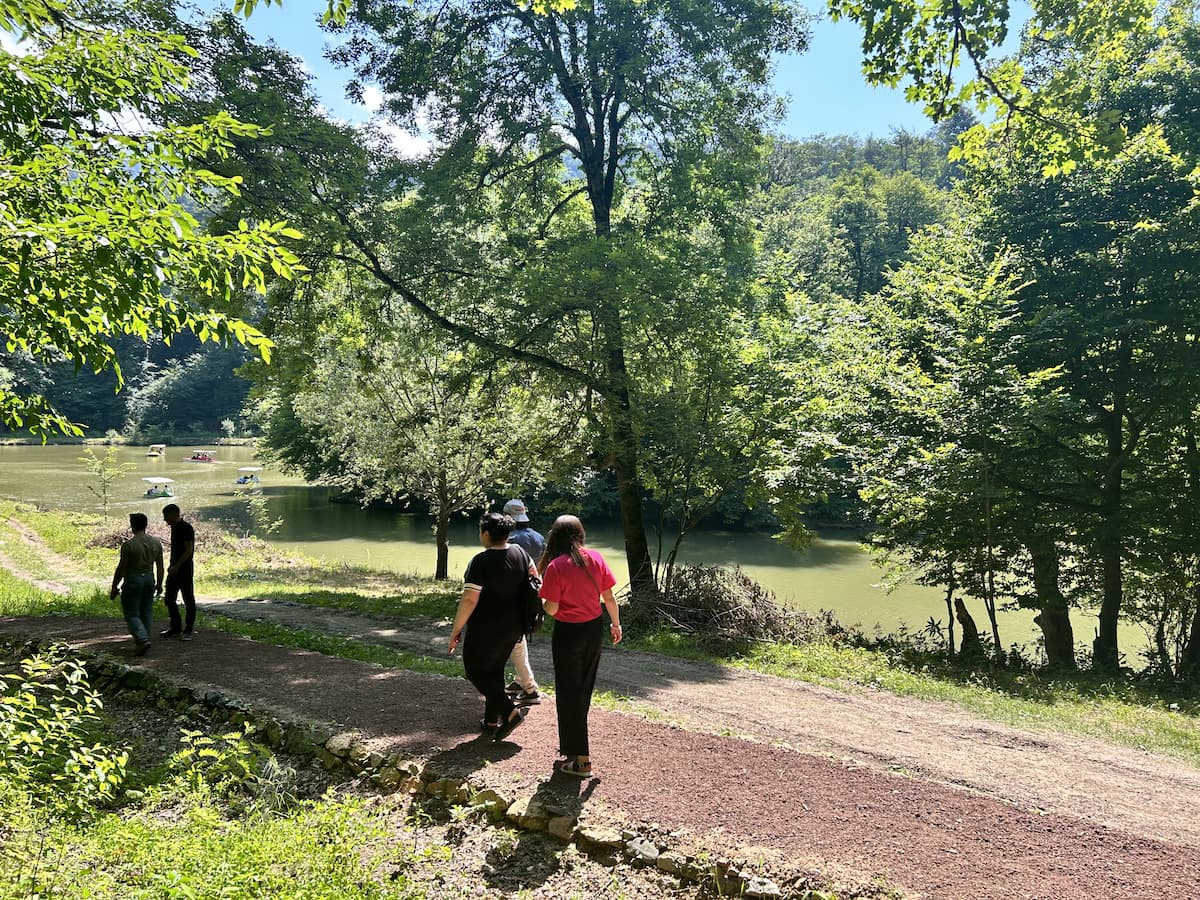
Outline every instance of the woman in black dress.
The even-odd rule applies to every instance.
[[[480,519],[480,541],[485,549],[473,558],[466,570],[464,588],[454,620],[448,648],[451,655],[462,640],[465,675],[485,698],[484,716],[481,724],[484,729],[495,728],[494,741],[502,741],[525,720],[526,710],[515,706],[505,689],[504,672],[505,664],[516,643],[523,637],[523,618],[520,600],[522,588],[533,571],[525,551],[506,540],[515,523],[509,516],[489,512]]]

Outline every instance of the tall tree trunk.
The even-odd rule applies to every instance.
[[[956,586],[954,573],[952,569],[946,589],[945,602],[947,608],[948,618],[948,641],[947,646],[948,654],[952,659],[955,654],[955,623],[954,594]]]
[[[1121,520],[1122,478],[1124,469],[1123,418],[1119,411],[1114,411],[1108,418],[1106,429],[1106,464],[1101,503],[1101,519],[1098,543],[1101,557],[1103,594],[1099,616],[1099,629],[1093,644],[1093,667],[1099,669],[1115,669],[1119,662],[1119,653],[1117,629],[1122,605],[1122,570],[1123,532]]]
[[[613,465],[616,476],[620,511],[631,590],[636,594],[652,594],[656,591],[653,565],[646,533],[643,509],[642,487],[639,476],[637,446],[630,413],[625,409],[622,416],[614,409],[613,445]]]
[[[435,529],[437,560],[436,558],[435,579],[445,581],[448,577],[448,566],[450,507],[444,478],[439,478],[438,500],[435,515],[436,522]]]
[[[1190,631],[1180,659],[1178,676],[1184,679],[1200,681],[1200,587],[1196,587],[1193,593],[1194,607]]]
[[[985,603],[994,642],[993,653],[996,660],[1001,663],[1004,661],[1004,652],[1000,638],[996,604],[995,579],[995,552],[992,513],[992,494],[990,476],[990,462],[984,467],[985,487],[985,520],[987,551],[987,563]]]
[[[625,351],[624,329],[619,302],[600,295],[596,305],[605,353],[606,395],[610,425],[611,458],[615,475],[631,590],[634,594],[652,595],[657,592],[653,563],[646,531],[643,503],[643,489],[639,469],[639,447]],[[611,187],[605,179],[599,178],[599,188],[590,187],[596,236],[605,239],[611,239]],[[589,168],[588,175],[590,186],[594,172]]]
[[[1025,538],[1025,545],[1030,554],[1033,566],[1033,578],[1039,609],[1034,621],[1042,630],[1048,664],[1051,668],[1075,670],[1077,666],[1074,651],[1074,640],[1068,604],[1059,586],[1060,562],[1058,549],[1052,540],[1042,535],[1034,535]]]
[[[955,598],[954,606],[962,631],[962,641],[959,656],[967,658],[977,658],[983,656],[983,648],[976,623],[970,614],[962,598]]]
[[[1193,565],[1192,612],[1191,626],[1179,660],[1177,676],[1187,680],[1200,681],[1200,585],[1195,580],[1200,577],[1200,567]],[[1185,460],[1187,467],[1189,485],[1193,503],[1200,503],[1200,451],[1198,451],[1195,424],[1190,416],[1186,424],[1184,438]]]

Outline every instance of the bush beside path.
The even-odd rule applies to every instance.
[[[480,739],[476,730],[479,702],[466,682],[270,645],[208,630],[191,643],[162,642],[143,660],[126,659],[128,640],[119,621],[94,618],[23,617],[0,620],[0,636],[65,640],[85,650],[107,654],[183,684],[211,686],[256,708],[307,721],[332,723],[360,732],[373,747],[436,763],[438,771],[469,779],[474,786],[501,788],[504,796],[574,790],[585,815],[665,831],[713,853],[758,853],[765,861],[835,873],[863,884],[883,882],[907,893],[931,897],[1191,898],[1200,882],[1200,857],[1195,846],[1167,835],[1155,840],[1057,813],[1039,814],[962,788],[855,766],[777,746],[688,730],[601,709],[592,714],[597,778],[581,786],[551,775],[555,751],[553,700],[542,703],[509,743],[495,745]]]

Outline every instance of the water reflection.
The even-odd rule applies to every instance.
[[[680,555],[683,562],[738,565],[787,603],[810,609],[831,608],[845,622],[892,631],[902,622],[919,629],[931,617],[946,620],[941,592],[917,585],[905,585],[887,594],[878,585],[883,575],[856,541],[846,538],[818,538],[808,550],[797,552],[764,535],[709,530],[687,536]],[[329,501],[329,491],[268,469],[261,474],[268,519],[282,519],[281,527],[269,538],[273,543],[324,558],[362,564],[406,574],[433,575],[435,556],[432,527],[426,518]],[[145,447],[119,448],[118,461],[134,464],[133,470],[113,483],[109,514],[121,516],[136,510],[157,518],[165,501],[143,498],[143,475],[164,475],[175,480],[176,501],[184,511],[222,520],[244,534],[254,528],[245,500],[237,496],[237,467],[259,462],[251,447],[217,447],[217,463],[185,463],[192,447],[168,447],[163,458],[147,458]],[[83,448],[76,446],[0,447],[0,495],[60,508],[99,511],[99,501],[87,489],[92,482],[79,459]],[[479,546],[474,516],[455,518],[451,530],[450,573],[456,579]],[[621,584],[627,581],[622,538],[616,526],[590,523],[589,544],[604,553]],[[1035,634],[1031,611],[1016,611],[1002,615],[1002,638],[1006,643],[1031,641]],[[1088,639],[1095,618],[1077,613],[1076,628],[1080,641]],[[544,532],[553,518],[534,511],[534,525]],[[970,608],[982,628],[987,616],[974,603]]]

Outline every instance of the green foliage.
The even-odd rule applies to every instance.
[[[6,847],[20,846],[37,855],[24,860],[8,859],[0,870],[0,885],[11,890],[7,897],[88,897],[94,900],[150,900],[154,898],[227,898],[268,897],[286,900],[419,900],[426,895],[411,883],[402,866],[419,862],[436,848],[416,852],[394,844],[388,818],[358,798],[326,799],[294,805],[280,813],[230,814],[231,809],[214,801],[205,787],[191,793],[179,782],[169,783],[174,793],[169,815],[155,815],[149,805],[128,810],[131,815],[107,814],[91,822],[86,829],[64,822],[34,835],[17,829]],[[21,823],[10,818],[5,824],[20,829]]]
[[[326,246],[338,246],[341,263],[366,275],[367,289],[356,292],[379,324],[396,327],[395,309],[405,306],[451,338],[541,374],[548,391],[582,410],[588,467],[614,474],[634,581],[648,583],[652,568],[643,525],[639,434],[662,383],[661,361],[675,357],[700,370],[690,352],[737,309],[751,268],[751,232],[732,208],[755,184],[764,128],[775,110],[765,88],[770,54],[802,45],[804,16],[794,5],[744,0],[718,10],[695,4],[620,2],[597,6],[546,6],[546,16],[522,4],[453,4],[455,14],[424,0],[415,4],[362,3],[349,16],[338,58],[356,67],[355,91],[369,80],[384,90],[389,119],[411,129],[418,114],[433,122],[435,153],[428,159],[404,161],[368,139],[375,163],[365,163],[339,138],[320,142],[329,162],[316,158],[272,196],[295,198]],[[273,318],[311,337],[312,320],[290,308]],[[273,423],[294,434],[286,396],[269,404]],[[285,97],[295,81],[264,71],[274,93]],[[516,370],[520,384],[534,380]]]
[[[111,487],[114,482],[136,468],[133,463],[117,463],[117,447],[109,446],[103,456],[98,456],[92,448],[86,448],[80,460],[96,483],[87,485],[89,490],[101,504],[103,516],[107,516]]]
[[[206,233],[193,211],[238,191],[238,180],[219,176],[202,162],[229,153],[234,137],[250,137],[260,131],[219,112],[196,124],[146,127],[156,106],[172,101],[188,83],[186,61],[193,52],[176,36],[131,28],[98,27],[89,22],[84,5],[17,0],[2,7],[0,25],[25,39],[18,52],[0,51],[0,197],[0,244],[4,261],[0,268],[0,328],[9,352],[22,352],[43,363],[65,358],[77,369],[112,370],[123,380],[112,336],[126,333],[143,339],[190,330],[202,340],[242,342],[266,357],[271,344],[264,335],[231,312],[243,289],[265,290],[268,275],[291,278],[299,261],[280,244],[299,235],[279,222],[240,222],[222,234]],[[76,434],[80,430],[36,395],[22,395],[0,390],[0,422],[42,434],[54,429]]]
[[[1129,41],[1155,32],[1156,3],[1148,0],[1034,0],[1024,36],[1026,48],[1039,48],[1044,58],[995,60],[994,51],[1008,36],[1012,7],[1008,0],[937,0],[925,3],[878,0],[828,0],[834,19],[849,18],[863,26],[864,74],[874,83],[896,86],[907,79],[906,97],[925,104],[926,113],[936,120],[948,118],[965,105],[975,104],[985,123],[970,130],[952,156],[973,160],[981,156],[991,135],[1013,136],[1018,147],[1041,160],[1038,168],[1047,176],[1069,172],[1080,164],[1104,158],[1120,147],[1127,135],[1117,113],[1091,93],[1086,77],[1097,68],[1121,63],[1128,55]],[[1063,47],[1074,48],[1075,54],[1061,54]]]
[[[255,794],[260,781],[259,771],[270,755],[262,746],[252,741],[253,727],[248,725],[241,730],[212,735],[196,730],[183,730],[181,738],[181,747],[170,760],[169,768],[186,782],[190,790],[199,791],[202,787],[213,792],[227,801],[244,794]]]
[[[123,786],[128,753],[91,742],[90,729],[96,724],[102,704],[99,694],[90,688],[84,668],[64,646],[43,651],[20,661],[18,673],[0,675],[0,782],[4,785],[0,802],[9,802],[23,794],[33,799],[38,808],[55,817],[83,818],[93,815],[99,806],[115,802]]]
[[[181,435],[190,432],[205,436],[221,433],[224,419],[237,419],[250,388],[250,382],[237,374],[236,370],[247,361],[247,354],[241,349],[212,348],[169,362],[156,375],[134,391],[128,402],[129,427],[139,439],[151,441],[161,435]]]
[[[489,489],[501,484],[535,489],[554,454],[555,404],[536,401],[520,369],[493,360],[423,327],[415,315],[398,315],[393,332],[380,334],[345,315],[335,328],[332,322],[312,352],[312,366],[291,402],[292,411],[320,447],[318,459],[336,460],[334,470],[321,473],[324,480],[356,492],[363,499],[413,503],[433,513],[437,531],[439,577],[445,577],[446,530],[453,515],[487,506]],[[335,287],[326,301],[332,309],[345,308]]]
[[[282,526],[284,521],[282,517],[271,518],[268,499],[261,489],[239,489],[234,492],[235,498],[244,503],[251,526],[244,537],[249,537],[251,530],[261,536],[268,536],[278,531]]]

